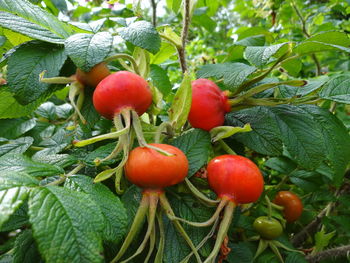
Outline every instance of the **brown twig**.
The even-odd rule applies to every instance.
[[[179,58],[182,71],[184,74],[187,70],[186,56],[185,51],[186,43],[188,35],[189,25],[191,20],[190,11],[190,0],[183,0],[184,8],[184,12],[183,25],[181,34],[182,46],[181,48],[178,48]]]
[[[335,258],[345,256],[350,252],[350,245],[344,245],[346,246],[342,246],[322,251],[314,255],[310,255],[306,256],[306,260],[311,263],[314,263],[322,261],[329,258]]]

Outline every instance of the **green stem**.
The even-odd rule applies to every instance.
[[[232,148],[227,145],[223,140],[219,140],[218,142],[223,150],[227,152],[228,154],[237,155],[233,149],[232,151]]]
[[[268,245],[268,241],[264,240],[265,239],[260,239],[257,250],[254,256],[253,261],[263,252],[265,251]]]
[[[268,241],[268,244],[271,249],[280,261],[281,263],[285,263],[284,262],[283,258],[278,249],[273,243]]]
[[[192,193],[196,198],[210,206],[216,206],[216,205],[221,202],[218,200],[213,200],[209,198],[206,196],[194,186],[188,178],[185,178],[185,182],[187,186]]]
[[[208,257],[204,262],[205,263],[210,263],[214,261],[217,256],[220,250],[220,248],[226,236],[233,217],[234,212],[236,205],[231,201],[229,201],[225,208],[225,209],[222,221],[221,221],[219,229],[217,235],[214,247],[212,251]]]
[[[121,262],[122,263],[127,263],[138,255],[144,250],[152,232],[154,229],[157,206],[159,198],[159,193],[157,192],[147,192],[143,195],[148,195],[149,201],[149,210],[148,219],[149,217],[148,227],[144,238],[142,242],[139,247],[134,254],[127,259]]]
[[[46,186],[59,185],[62,183],[69,177],[76,174],[77,173],[83,168],[86,166],[82,163],[79,163],[78,166],[77,166],[72,170],[68,173],[64,175],[57,180],[54,181],[47,184],[46,185]]]
[[[192,241],[178,220],[173,220],[172,222],[175,227],[181,236],[182,236],[189,246],[194,254],[196,258],[198,263],[200,263],[202,262],[197,250]],[[166,214],[169,218],[171,220],[170,216],[171,217],[174,217],[175,215],[164,193],[163,192],[160,196],[160,202],[163,209],[165,210]]]
[[[151,235],[150,234],[150,239],[149,250],[147,255],[144,261],[144,263],[148,263],[151,257],[154,250],[156,238],[156,232],[155,227],[156,229],[155,222],[153,228]]]
[[[154,261],[154,263],[163,263],[163,258],[165,243],[165,234],[163,222],[162,216],[163,214],[161,210],[156,214],[159,228],[159,236],[160,236],[158,248]]]
[[[118,253],[113,259],[110,263],[114,263],[118,261],[124,254],[133,240],[135,236],[141,227],[144,219],[149,209],[149,196],[147,195],[143,195],[142,198],[140,205],[136,213],[135,217],[128,234],[124,241],[124,242]]]
[[[75,97],[80,95],[83,91],[83,87],[79,82],[75,82],[70,85],[68,97],[69,97],[70,102],[74,109],[76,114],[78,115],[82,123],[85,125],[87,122],[83,116],[80,111],[80,107],[75,103]],[[78,98],[78,104],[81,104],[81,99]]]
[[[117,54],[116,54],[105,59],[104,62],[108,63],[115,60],[120,59],[125,59],[127,60],[131,63],[134,70],[136,74],[140,75],[139,69],[137,64],[134,58],[131,56],[127,54],[121,53]]]
[[[268,208],[268,219],[271,219],[272,215],[272,211],[271,202],[268,196],[266,195],[265,194],[265,198]]]
[[[270,203],[272,208],[276,209],[277,210],[283,211],[284,209],[284,207],[282,206],[280,206],[271,202]]]
[[[45,78],[44,75],[45,75],[47,71],[45,70],[39,74],[39,81],[44,83],[53,84],[69,84],[76,81],[76,78],[74,77],[59,77]]]
[[[219,217],[220,213],[222,210],[226,205],[228,201],[227,199],[222,199],[217,208],[215,212],[211,218],[204,222],[194,222],[186,220],[185,219],[174,216],[170,216],[169,214],[169,217],[172,221],[177,220],[181,222],[183,222],[189,225],[197,227],[206,227],[212,225],[216,220]]]

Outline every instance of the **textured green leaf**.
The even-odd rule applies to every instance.
[[[72,155],[66,154],[47,154],[46,152],[40,151],[38,152],[32,156],[32,160],[36,162],[44,163],[61,167],[61,168],[65,168],[74,164],[78,161],[76,157]]]
[[[36,100],[29,104],[25,105],[21,105],[14,97],[14,93],[10,92],[8,88],[6,87],[0,87],[0,98],[1,96],[0,105],[0,119],[11,118],[17,118],[29,115],[30,114],[45,100],[46,100],[46,97],[40,97],[42,98]]]
[[[0,232],[4,232],[13,231],[18,229],[24,226],[29,224],[28,209],[28,207],[27,202],[24,202],[9,218],[0,228]]]
[[[246,46],[264,46],[265,42],[265,36],[263,35],[256,35],[254,36],[248,37],[238,41],[234,43],[235,45]]]
[[[92,67],[101,62],[109,55],[112,49],[113,42],[113,38],[111,34],[107,32],[101,32],[94,34],[83,34],[85,33],[76,34],[68,38],[65,42],[65,47],[68,55],[72,60],[76,66],[86,72],[90,71]]]
[[[316,233],[315,236],[315,251],[316,253],[322,251],[323,249],[329,245],[331,239],[335,236],[336,232],[337,231],[333,231],[327,234],[323,228],[322,230]]]
[[[16,238],[13,254],[13,259],[14,257],[13,263],[29,263],[38,262],[38,263],[42,262],[39,252],[35,243],[35,241],[32,235],[32,231],[28,229],[20,233]]]
[[[325,158],[325,153],[326,149],[320,126],[310,114],[301,107],[286,105],[274,107],[256,107],[236,112],[231,113],[227,115],[227,123],[232,126],[241,125],[246,123],[250,123],[253,131],[248,133],[242,133],[232,136],[250,148],[260,153],[277,156],[282,154],[282,146],[283,144],[296,162],[304,168],[311,169],[316,169]]]
[[[313,171],[297,170],[296,170],[289,174],[289,178],[292,183],[297,186],[306,191],[311,192],[317,191],[324,183],[324,181],[320,178],[320,174],[317,173]]]
[[[75,262],[98,263],[103,261],[102,254],[103,249],[102,244],[101,232],[104,226],[104,219],[98,207],[90,198],[87,194],[70,190],[62,187],[51,186],[44,188],[37,188],[31,192],[29,200],[29,216],[33,231],[33,235],[37,243],[39,251],[46,262]]]
[[[59,129],[56,133],[51,136],[48,137],[39,144],[39,145],[44,147],[47,148],[43,150],[42,149],[41,154],[55,154],[60,152],[61,151],[70,144],[72,140],[72,136],[71,132],[64,129]]]
[[[306,257],[299,253],[288,253],[288,255],[285,260],[285,263],[307,263],[306,259],[304,258]]]
[[[105,228],[103,230],[103,235],[105,240],[116,242],[120,242],[126,233],[128,220],[126,210],[123,205],[119,198],[110,191],[106,186],[101,183],[94,184],[92,178],[85,176],[81,175],[77,175],[69,178],[66,180],[65,187],[75,190],[81,191],[89,195],[92,200],[100,207],[102,213],[105,218],[106,224]]]
[[[58,175],[64,173],[64,171],[61,167],[43,163],[36,162],[32,161],[29,157],[19,154],[7,154],[0,157],[0,168],[2,171],[17,172],[24,172],[32,176],[38,176],[40,177]]]
[[[123,203],[127,208],[127,210],[126,211],[129,219],[129,223],[131,223],[135,215],[140,204],[140,203],[142,196],[142,190],[138,187],[135,185],[133,185],[127,189],[121,198]]]
[[[189,162],[189,169],[188,176],[190,177],[196,172],[204,165],[205,165],[208,159],[211,148],[211,138],[209,133],[200,129],[193,129],[178,137],[172,141],[172,145],[176,146],[184,152]]]
[[[0,173],[0,228],[10,217],[23,203],[27,199],[30,187],[37,186],[39,182],[32,177],[24,173],[4,172],[3,169]]]
[[[152,64],[160,64],[166,61],[167,60],[176,53],[176,51],[175,47],[171,44],[167,42],[162,42],[161,45],[160,49],[156,54],[149,56],[151,57],[150,62]]]
[[[7,143],[0,146],[0,156],[1,156],[8,153],[19,154],[24,153],[32,144],[34,140],[32,137],[22,137],[15,140],[11,140],[7,142]]]
[[[297,168],[297,165],[293,162],[287,158],[282,156],[283,157],[276,157],[270,158],[263,164],[266,166],[283,174],[289,175],[287,174],[289,174]]]
[[[36,124],[36,120],[34,119],[20,118],[18,119],[10,119],[0,120],[0,128],[1,126],[0,133],[0,137],[4,137],[8,139],[14,139],[20,136],[34,128]]]
[[[153,64],[150,67],[150,77],[155,87],[159,89],[165,98],[171,91],[172,87],[169,78],[167,74],[167,71],[160,67],[160,66]]]
[[[295,47],[293,51],[299,54],[304,54],[332,50],[338,50],[348,52],[350,52],[350,40],[346,33],[333,31],[334,32],[324,32],[317,35],[311,37],[305,40]]]
[[[233,91],[243,83],[244,83],[251,74],[255,72],[256,68],[242,63],[224,63],[220,64],[213,64],[203,65],[197,73],[197,78],[203,78],[214,77],[218,79],[223,78],[224,80],[224,84],[229,87],[230,90]]]
[[[289,75],[293,76],[294,77],[298,77],[299,73],[301,70],[303,65],[302,64],[301,60],[298,58],[295,59],[287,60],[284,62],[282,62],[281,67],[287,71]]]
[[[343,74],[345,75],[339,75],[335,77],[330,79],[324,86],[318,95],[322,98],[342,103],[350,104],[350,75]]]
[[[227,258],[228,261],[232,263],[249,263],[253,262],[253,259],[254,255],[252,251],[251,244],[248,242],[240,242],[238,243],[233,243],[229,244],[229,247],[235,252],[229,253],[229,254]]]
[[[271,58],[282,48],[287,46],[289,44],[287,43],[283,43],[279,44],[270,46],[260,46],[262,47],[256,46],[248,46],[245,50],[244,54],[246,59],[253,64],[259,67],[260,67],[268,63]]]
[[[37,6],[32,4],[26,0],[2,0],[0,3],[0,26],[33,38],[53,43],[63,43],[65,38],[67,38],[72,32],[71,28],[60,21],[53,15],[49,13]]]
[[[313,115],[312,116],[321,128],[323,140],[325,144],[325,151],[327,159],[334,174],[333,182],[339,185],[343,180],[345,170],[350,161],[350,137],[348,132],[346,128],[342,122],[336,117],[327,110],[315,106],[309,105],[303,105],[302,108],[310,114]]]
[[[117,31],[121,37],[125,40],[130,42],[135,45],[145,49],[154,54],[158,52],[160,48],[161,39],[158,33],[151,23],[146,21],[137,21],[125,27],[119,28],[118,27]]]
[[[185,72],[182,82],[175,95],[171,106],[168,112],[169,112],[169,118],[175,130],[180,130],[186,122],[190,111],[192,99],[192,96],[191,77],[186,73]]]
[[[57,89],[51,88],[49,84],[40,82],[39,79],[39,74],[46,70],[47,72],[46,77],[54,77],[58,76],[61,68],[67,58],[63,48],[59,46],[42,42],[35,41],[31,41],[19,47],[10,57],[8,61],[8,85],[15,94],[15,98],[22,104],[28,104],[43,96],[47,96],[53,93]]]

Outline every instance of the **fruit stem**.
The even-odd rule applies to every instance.
[[[123,53],[119,53],[105,59],[104,62],[108,63],[115,60],[120,59],[125,59],[129,61],[132,65],[133,69],[136,74],[140,75],[139,69],[137,64],[134,58],[131,56],[127,54]]]
[[[45,78],[44,75],[46,74],[47,70],[45,70],[39,74],[39,81],[44,83],[53,84],[69,84],[76,81],[76,78],[74,77],[59,77]]]
[[[216,220],[219,217],[220,213],[222,210],[226,205],[228,201],[227,199],[222,199],[217,208],[215,212],[211,218],[204,222],[194,222],[186,220],[185,219],[174,216],[169,215],[169,217],[172,221],[177,220],[185,223],[192,226],[199,227],[206,227],[212,225]]]
[[[218,231],[216,241],[214,247],[212,251],[208,257],[204,262],[205,263],[209,263],[215,260],[215,259],[217,255],[220,250],[221,245],[225,238],[232,220],[234,212],[236,206],[234,202],[230,201],[229,201],[225,208],[224,214]]]
[[[166,156],[172,156],[174,155],[170,153],[157,147],[147,144],[147,143],[142,132],[142,127],[138,114],[133,110],[131,111],[132,115],[132,124],[137,138],[140,146],[148,148],[153,149]]]
[[[148,227],[144,238],[142,242],[139,247],[134,254],[127,259],[121,262],[122,263],[126,263],[128,262],[138,255],[144,250],[153,230],[154,230],[155,223],[155,219],[158,201],[159,199],[159,192],[154,192],[148,191],[144,193],[144,195],[148,195],[149,201],[148,221]]]
[[[175,215],[172,209],[170,204],[167,199],[164,193],[161,193],[159,197],[161,205],[164,210],[166,214],[172,222],[175,227],[181,236],[182,236],[189,246],[194,254],[196,258],[198,263],[200,263],[202,262],[197,250],[192,241],[178,220],[172,220],[171,217],[175,217]]]
[[[162,217],[163,213],[161,210],[156,214],[159,228],[159,237],[160,235],[158,248],[154,261],[154,263],[163,263],[163,257],[165,242],[165,234],[163,222]]]
[[[221,202],[218,200],[213,200],[209,198],[206,196],[194,186],[188,178],[185,178],[185,182],[187,186],[194,196],[205,203],[209,206],[216,206],[216,205]]]
[[[281,206],[278,205],[273,203],[273,202],[269,203],[271,204],[271,207],[277,210],[283,211],[285,209],[283,208],[285,207]]]
[[[144,263],[148,263],[150,258],[151,257],[154,250],[156,238],[156,231],[155,229],[156,225],[155,222],[150,236],[150,241],[149,250],[147,255],[144,261]]]
[[[79,82],[75,82],[71,84],[69,88],[69,92],[68,96],[72,106],[73,106],[74,109],[76,114],[78,115],[80,119],[83,124],[86,124],[87,122],[80,112],[80,108],[75,102],[75,98],[78,94],[79,95],[85,91],[83,91],[83,87]],[[78,104],[82,105],[81,99],[78,98]],[[83,97],[82,99],[84,99]]]
[[[150,203],[149,195],[143,195],[142,198],[140,205],[137,211],[132,224],[130,228],[129,232],[123,243],[123,244],[118,253],[113,259],[110,263],[114,263],[118,261],[124,254],[135,236],[140,228],[141,228],[142,224],[147,212],[148,212]]]
[[[231,147],[229,147],[222,139],[218,141],[218,142],[223,150],[227,152],[228,154],[237,155],[234,150],[233,151]]]
[[[271,202],[268,196],[266,195],[265,194],[265,198],[268,208],[268,219],[271,220],[272,214],[272,209]]]

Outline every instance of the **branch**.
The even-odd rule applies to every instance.
[[[155,28],[157,24],[157,4],[155,0],[150,0],[152,8],[152,23]]]
[[[329,249],[318,253],[314,255],[310,255],[306,256],[306,260],[308,260],[308,262],[313,263],[319,262],[329,258],[334,258],[346,256],[350,251],[350,245],[345,245],[347,246],[342,246],[335,248]]]
[[[182,46],[182,47],[178,49],[180,63],[183,74],[184,73],[187,71],[186,55],[185,52],[186,43],[188,35],[189,25],[191,20],[190,11],[190,0],[183,0],[184,4],[184,11],[183,26],[181,34]]]

